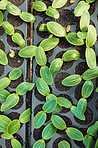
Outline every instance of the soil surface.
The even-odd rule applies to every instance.
[[[9,1],[15,5],[17,6],[21,6],[24,2],[26,0],[7,0]]]

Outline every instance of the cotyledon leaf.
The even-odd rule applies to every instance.
[[[77,118],[81,120],[85,120],[85,115],[83,114],[79,114],[78,109],[76,106],[72,106],[70,110],[71,110],[71,111]]]
[[[18,33],[14,33],[12,37],[12,41],[16,43],[22,48],[25,46],[25,41],[22,36],[22,35]]]
[[[13,137],[13,135],[9,135],[8,133],[5,133],[1,135],[2,138],[7,139],[12,139]]]
[[[0,115],[0,126],[6,129],[8,125],[11,121],[9,117],[8,119],[8,117],[4,115]]]
[[[6,55],[4,51],[1,49],[0,50],[0,64],[5,65],[7,65],[8,64],[8,60]]]
[[[86,81],[83,86],[82,89],[81,93],[83,98],[88,98],[91,94],[93,91],[93,85],[92,81]]]
[[[64,6],[67,2],[67,0],[54,0],[52,4],[52,7],[55,8],[60,8]]]
[[[55,110],[56,112],[60,112],[62,109],[62,107],[58,104],[57,103]]]
[[[32,148],[45,148],[45,141],[43,139],[39,139],[41,140],[36,141],[33,146]]]
[[[2,10],[6,10],[7,3],[8,4],[10,4],[10,2],[5,0],[1,0],[3,1],[0,1],[0,9]]]
[[[49,6],[45,13],[47,13],[45,14],[56,19],[58,19],[60,15],[58,10],[57,9],[50,6]]]
[[[32,13],[25,12],[21,12],[19,16],[20,16],[20,18],[26,22],[30,22],[34,23],[35,19],[34,15],[30,14]]]
[[[83,136],[82,132],[75,128],[70,127],[68,128],[67,128],[66,132],[68,136],[74,140],[81,141],[83,140]]]
[[[67,99],[62,97],[58,97],[57,99],[57,103],[61,106],[65,107],[66,108],[71,108],[72,107],[72,103]]]
[[[82,79],[80,75],[76,74],[69,76],[65,78],[62,82],[63,85],[66,86],[72,86],[76,85],[80,83]]]
[[[9,74],[9,76],[10,80],[14,80],[18,79],[21,75],[22,73],[20,69],[16,69],[12,70]]]
[[[11,80],[7,77],[0,79],[0,90],[4,89],[5,88],[10,84]]]
[[[86,110],[87,106],[87,100],[82,98],[78,101],[77,108],[79,114],[84,114]]]
[[[57,99],[57,97],[53,94],[48,94],[50,95],[46,96],[46,101],[51,101],[49,100]]]
[[[87,130],[87,133],[91,135],[91,136],[95,136],[98,132],[98,121],[96,121],[95,124],[91,125]]]
[[[50,91],[49,87],[45,81],[41,78],[37,78],[36,83],[37,88],[38,92],[44,96],[45,96],[49,95]]]
[[[77,36],[82,39],[86,39],[87,35],[87,32],[79,32],[81,31],[77,32]]]
[[[86,148],[91,148],[91,147],[93,140],[92,136],[91,136],[87,134],[84,138],[83,140],[83,144],[84,144]]]
[[[46,10],[47,8],[46,4],[44,2],[40,1],[36,1],[35,3],[34,1],[33,8],[34,9],[37,11],[42,12]]]
[[[55,37],[51,37],[51,38],[46,39],[41,42],[40,45],[43,49],[44,51],[48,51],[56,47],[59,42],[59,39]]]
[[[53,81],[53,77],[49,70],[50,69],[46,66],[42,67],[41,66],[40,73],[41,77],[48,85],[52,85]]]
[[[96,0],[86,0],[87,3],[92,3]]]
[[[0,132],[3,133],[7,131],[6,128],[5,128],[1,126],[0,127]]]
[[[16,91],[18,95],[23,95],[28,91],[32,90],[35,84],[33,83],[23,82],[17,86]]]
[[[53,137],[55,134],[57,130],[55,126],[50,122],[44,129],[42,133],[42,138],[46,140],[47,140]]]
[[[46,120],[47,115],[46,114],[44,111],[41,111],[37,113],[34,119],[33,124],[35,128],[39,128],[43,125]]]
[[[60,117],[57,115],[52,115],[51,120],[53,124],[57,129],[62,130],[66,129],[66,124],[64,120]]]
[[[6,101],[7,98],[10,94],[7,90],[3,89],[4,90],[0,90],[0,101]]]
[[[24,48],[19,51],[19,55],[20,57],[29,58],[35,56],[36,50],[36,46],[28,46]]]
[[[61,141],[60,143],[59,141],[58,148],[70,148],[70,144],[66,141]]]
[[[10,14],[17,16],[20,15],[21,11],[18,7],[11,3],[10,3],[6,5],[6,8]]]
[[[26,123],[30,120],[31,110],[29,107],[27,110],[26,110],[20,115],[19,120],[21,123]]]
[[[14,33],[14,28],[8,21],[4,21],[2,24],[2,26],[7,34],[9,35],[13,35]]]
[[[21,144],[17,139],[13,138],[11,140],[11,144],[13,148],[22,148]]]
[[[0,26],[2,24],[3,20],[3,14],[0,10]]]

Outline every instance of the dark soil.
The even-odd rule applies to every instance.
[[[83,46],[76,46],[76,50],[80,53],[80,58],[85,59],[85,55],[86,45],[81,45]]]
[[[42,109],[43,104],[39,104],[39,105],[35,107],[34,111],[34,115],[35,117],[37,113],[43,110]],[[47,116],[46,122],[48,122],[51,118],[51,113],[48,113]]]
[[[33,134],[33,136],[36,141],[40,139],[42,139],[42,132],[45,127],[44,125],[42,126],[38,129],[34,129]],[[47,144],[50,140],[51,139],[45,141]]]
[[[7,35],[7,41],[10,46],[15,47],[19,47],[19,45],[12,41],[11,36],[9,35]],[[24,39],[24,36],[23,32],[17,29],[16,28],[15,33],[20,33]]]
[[[74,62],[75,61],[71,61],[67,62],[63,62],[63,64],[61,68],[62,70],[66,70],[72,67],[72,66]],[[58,53],[57,54],[55,58],[62,58],[62,57],[65,52],[66,51],[61,51]]]
[[[14,4],[14,5],[19,6],[23,4],[25,0],[7,0],[9,1]]]
[[[21,66],[23,64],[24,60],[24,58],[20,57],[18,54],[19,51],[17,50],[13,50],[13,49],[11,50],[15,51],[15,57],[13,58],[10,57],[9,54],[7,55],[8,59],[8,65],[12,67],[16,67],[16,68]]]
[[[48,58],[51,57],[54,51],[53,49],[49,51],[44,52],[46,53],[46,57]]]
[[[21,144],[23,147],[23,140],[21,136],[17,134],[14,134],[14,138],[18,140]],[[11,140],[5,140],[5,142],[6,148],[12,148],[11,144]]]
[[[19,96],[19,101],[17,105],[12,108],[13,109],[17,110],[18,109],[21,107],[22,107],[23,103],[23,96]],[[10,93],[14,93],[16,92],[12,92]]]
[[[71,143],[65,138],[59,137],[61,138],[57,138],[53,143],[53,148],[60,148],[58,146],[59,142],[63,141],[63,140],[67,141],[70,145],[71,148],[72,148]]]
[[[63,91],[67,91],[72,87],[69,87],[62,85],[62,80],[68,76],[70,75],[67,73],[62,73],[64,72],[60,73],[57,75],[56,76],[54,80],[55,86],[58,90]]]
[[[97,98],[95,106],[97,111],[98,111],[98,100]]]
[[[82,97],[81,93],[83,84],[81,84],[77,86],[75,90],[75,98],[78,100],[80,100]],[[86,100],[89,102],[94,98],[94,90],[92,93]]]
[[[89,70],[89,68],[86,63],[87,62],[82,62],[78,64],[75,69],[75,74],[77,74],[82,75],[88,68]]]
[[[4,43],[0,40],[0,50],[1,48],[4,52],[5,51],[5,47]]]
[[[95,10],[95,3],[91,3],[90,5],[90,9],[88,10],[91,16],[94,12]]]
[[[64,5],[67,7],[73,4],[69,2],[71,1],[69,0],[66,1],[68,2]]]
[[[35,67],[35,72],[37,77],[40,77],[40,70],[41,66],[37,64],[36,69]],[[50,63],[47,62],[46,66],[48,66],[49,68],[50,64]]]
[[[72,46],[66,39],[65,37],[59,37],[59,42],[58,46],[61,48],[67,48]]]
[[[80,120],[76,117],[74,115],[74,117],[76,121],[77,122],[82,125],[86,125],[90,124],[93,120],[93,110],[92,112],[91,108],[87,107],[87,108],[84,114],[85,114],[86,119],[84,120]]]
[[[15,27],[17,27],[21,26],[23,22],[21,18],[18,16],[14,16],[10,14],[8,14],[7,19],[7,21]]]
[[[38,25],[36,29],[37,29],[37,31],[38,35],[42,38],[48,38],[50,34],[49,32],[45,31],[39,31],[39,28],[41,24],[47,24],[48,21],[47,21],[43,19]]]
[[[0,35],[1,37],[4,33],[5,32],[2,26],[0,26]]]
[[[71,97],[65,94],[61,94],[56,97],[63,97],[67,99],[73,104],[73,102],[71,98],[69,98]],[[70,111],[70,109],[63,107],[62,108],[62,109],[60,113],[66,113]]]
[[[60,15],[59,19],[55,20],[58,21],[56,22],[62,25],[63,27],[67,27],[69,25],[75,24],[75,20],[76,20],[74,15],[73,10],[68,10],[62,9],[59,11]],[[70,17],[69,18],[69,16],[70,16]]]
[[[96,78],[96,87],[98,87],[98,78]]]
[[[60,116],[65,122],[67,127],[72,127],[72,123],[70,119],[66,116]],[[65,130],[61,130],[57,129],[57,133],[63,135],[67,134],[66,133]]]
[[[85,148],[84,143],[83,145],[83,141],[76,141],[74,140],[75,143],[81,148]],[[84,137],[87,133],[87,129],[85,128],[81,128],[79,129],[82,133]]]
[[[0,75],[1,77],[4,73],[4,66],[0,64]]]
[[[14,88],[16,88],[19,84],[23,82],[23,75],[22,75],[16,80],[12,80],[9,86],[9,87]],[[8,75],[7,74],[7,76],[8,76]]]

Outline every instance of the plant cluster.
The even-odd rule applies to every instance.
[[[85,1],[80,1],[76,7],[74,11],[75,16],[80,18],[80,31],[76,33],[73,32],[67,33],[64,27],[57,23],[58,22],[51,21],[46,24],[42,24],[39,28],[39,31],[46,31],[52,34],[49,37],[41,42],[38,47],[33,45],[25,47],[25,42],[20,34],[14,33],[14,27],[6,21],[3,22],[3,15],[0,11],[0,25],[4,28],[6,33],[12,36],[12,40],[18,44],[23,48],[19,52],[19,56],[25,58],[35,57],[37,64],[41,66],[40,71],[40,77],[38,77],[36,81],[36,85],[38,92],[42,95],[46,97],[46,102],[43,106],[41,111],[37,113],[34,119],[33,124],[35,128],[40,128],[45,122],[47,117],[47,113],[52,113],[53,111],[60,112],[62,109],[62,107],[69,108],[74,115],[81,120],[85,120],[85,113],[87,106],[87,101],[86,99],[90,96],[93,91],[94,86],[91,80],[98,77],[98,67],[96,63],[96,55],[92,47],[96,41],[96,30],[94,26],[90,24],[90,16],[89,12],[90,4],[96,0],[87,0]],[[71,44],[76,46],[80,46],[86,44],[86,48],[85,55],[87,64],[89,68],[81,75],[75,74],[67,77],[61,82],[65,86],[74,86],[78,84],[83,80],[86,80],[82,88],[81,92],[82,98],[81,97],[76,106],[67,99],[63,97],[58,97],[55,95],[50,93],[50,89],[49,86],[53,84],[53,75],[57,73],[61,68],[64,62],[78,60],[80,57],[80,53],[75,50],[71,50],[67,51],[63,54],[62,58],[57,58],[53,60],[49,67],[46,66],[47,62],[47,58],[45,52],[51,50],[57,46],[59,42],[59,37],[65,37],[67,41]],[[60,116],[56,115],[51,115],[51,122],[46,126],[42,132],[42,139],[38,140],[33,146],[33,148],[45,148],[45,141],[53,137],[58,129],[61,130],[65,130],[67,135],[74,140],[83,141],[86,148],[90,148],[92,143],[93,139],[92,137],[96,135],[98,131],[98,121],[97,121],[87,129],[87,135],[83,136],[82,132],[76,128],[72,127],[67,127],[65,122]],[[18,85],[16,89],[16,93],[11,94],[5,89],[11,82],[11,80],[17,80],[21,75],[21,71],[18,69],[14,69],[9,73],[9,77],[7,77],[0,79],[0,100],[5,102],[1,106],[1,111],[4,111],[13,107],[19,102],[19,96],[24,94],[28,91],[32,90],[35,84],[33,83],[24,82]],[[11,139],[11,143],[13,148],[22,148],[21,144],[12,135],[17,132],[20,127],[20,123],[25,123],[29,121],[30,117],[30,108],[20,115],[19,120],[15,120],[11,121],[8,117],[1,115],[0,118],[0,132],[5,132],[0,136],[6,139]],[[33,7],[36,11],[42,12],[44,11],[47,15],[56,19],[60,18],[59,11],[56,9],[63,7],[67,2],[67,0],[54,0],[51,6],[47,7],[45,3],[41,1],[34,2]],[[0,3],[0,10],[6,10],[13,15],[18,16],[26,22],[34,23],[35,17],[31,14],[27,12],[21,12],[19,8],[9,2],[9,1],[3,0]],[[6,65],[8,62],[6,55],[1,49],[0,51],[1,55],[0,56],[0,64]],[[70,144],[66,141],[61,141],[58,145],[59,148],[66,147],[70,148]],[[95,147],[96,148],[98,147],[98,141],[97,139]],[[95,91],[98,92],[98,86]]]

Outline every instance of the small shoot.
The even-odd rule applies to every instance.
[[[9,53],[10,58],[14,58],[15,56],[15,51],[11,49],[10,48]]]

